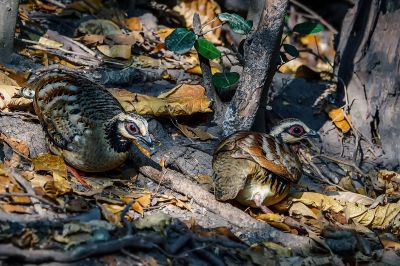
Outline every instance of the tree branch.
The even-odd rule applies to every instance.
[[[245,53],[244,57],[246,61],[240,81],[239,86],[225,114],[223,125],[224,134],[225,136],[239,130],[249,130],[253,124],[259,106],[262,93],[264,88],[268,88],[275,73],[279,52],[279,47],[283,29],[284,17],[288,4],[288,0],[275,0],[266,2],[266,14],[260,24],[260,26],[254,34],[246,40],[244,48]]]
[[[10,61],[13,50],[15,27],[17,16],[18,10],[18,6],[19,0],[0,0],[0,63],[7,63]]]

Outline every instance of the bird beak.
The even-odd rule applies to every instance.
[[[145,155],[150,158],[151,155],[155,153],[155,148],[152,141],[150,136],[149,135],[147,136],[141,136],[139,137],[135,140],[133,142],[140,151]]]
[[[319,138],[319,139],[321,138],[318,132],[314,131],[315,130],[310,130],[305,136],[309,138]]]

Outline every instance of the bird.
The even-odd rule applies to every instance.
[[[46,142],[51,152],[63,158],[67,164],[72,167],[71,173],[86,186],[84,180],[81,180],[75,169],[85,172],[103,172],[116,168],[125,162],[132,153],[132,144],[136,145],[142,152],[150,151],[153,146],[146,119],[137,114],[125,112],[117,100],[105,88],[79,73],[59,69],[45,72],[33,80],[29,85],[29,89],[34,90],[34,97],[33,101],[34,109],[44,130]]]
[[[314,137],[320,137],[318,133],[310,128],[300,120],[291,118],[283,120],[268,133],[270,134],[247,131],[240,131],[232,134],[221,141],[215,150],[213,155],[212,166],[213,171],[212,178],[216,199],[221,201],[234,200],[245,206],[260,208],[265,213],[273,212],[267,207],[276,204],[285,198],[289,192],[291,185],[299,180],[302,174],[302,167],[297,154],[299,142],[307,138]]]

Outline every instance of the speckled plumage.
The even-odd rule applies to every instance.
[[[134,114],[126,114],[116,99],[103,87],[82,76],[64,71],[53,71],[45,73],[37,78],[30,84],[30,88],[35,90],[34,108],[45,131],[48,145],[51,151],[55,154],[63,157],[67,163],[73,167],[86,172],[99,172],[112,169],[122,164],[128,157],[130,142],[117,134],[119,118],[124,116],[142,119],[146,128],[142,131],[147,131],[147,122],[139,116]]]
[[[254,207],[258,204],[265,206],[270,206],[280,201],[285,198],[289,191],[292,183],[296,183],[302,175],[302,167],[297,155],[290,147],[290,143],[298,142],[307,135],[313,135],[318,134],[311,130],[299,120],[295,119],[281,121],[280,125],[272,130],[271,134],[267,134],[254,132],[238,132],[231,135],[224,139],[215,150],[212,163],[214,188],[216,198],[223,201],[234,199],[246,206]],[[302,130],[297,137],[291,130],[295,127],[300,127],[295,130]],[[260,201],[257,203],[256,196]]]

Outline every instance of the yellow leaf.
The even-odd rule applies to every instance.
[[[202,75],[202,73],[201,69],[199,65],[196,66],[187,70],[187,72],[193,74]],[[220,69],[216,66],[211,66],[211,70],[212,74],[214,74],[220,72]]]
[[[145,208],[149,207],[150,205],[151,200],[151,196],[150,194],[146,194],[136,200],[139,204]]]
[[[103,203],[105,204],[100,204],[101,209],[104,216],[110,223],[116,225],[120,224],[121,219],[120,218],[120,214],[122,211],[124,207],[122,206],[110,204]]]
[[[140,21],[139,17],[132,17],[127,19],[127,25],[130,30],[135,31],[141,31],[142,29],[142,25]]]
[[[136,211],[138,213],[143,216],[144,214],[144,210],[143,208],[137,200],[136,203],[135,201],[133,205],[132,203],[132,209]]]
[[[9,103],[14,96],[18,95],[20,88],[19,86],[5,85],[1,84],[0,87],[0,110],[7,108]]]
[[[331,210],[335,211],[333,212],[338,212],[343,211],[344,207],[340,205],[337,201],[330,197],[325,195],[313,192],[303,192],[299,193],[296,193],[290,196],[293,197],[292,201],[295,202],[301,202],[305,204],[306,205],[315,207],[320,209],[324,211]]]
[[[47,38],[42,36],[41,38],[40,36],[38,43],[43,45],[44,46],[51,48],[55,48],[54,49],[63,47],[63,44],[53,40]]]
[[[51,171],[53,175],[53,183],[52,185],[56,191],[56,194],[59,195],[67,193],[71,191],[71,186],[67,179],[67,167],[64,161],[61,157],[55,155],[47,154],[42,154],[32,158],[32,162],[33,168],[37,171],[43,170],[44,171]]]
[[[348,120],[346,119],[350,119],[349,115],[346,115],[344,110],[341,108],[337,108],[329,111],[328,114],[329,117],[334,123],[343,133],[347,133],[351,128],[351,127]]]
[[[213,112],[210,108],[211,102],[205,95],[205,91],[203,87],[199,85],[195,85],[183,84],[184,85],[179,85],[165,93],[161,94],[157,97],[149,96],[141,94],[129,92],[130,91],[119,89],[109,89],[109,90],[127,112],[134,112],[143,115],[168,116],[190,115],[196,113],[204,113]]]
[[[18,83],[14,80],[11,78],[6,74],[1,71],[0,72],[0,85],[6,85],[10,86],[19,87]]]
[[[170,28],[167,28],[159,30],[156,34],[160,37],[160,41],[164,43],[165,42],[165,38],[169,36],[174,30],[175,29]]]
[[[112,58],[116,58],[129,59],[131,56],[131,46],[129,45],[115,45],[111,46],[107,45],[101,45],[97,46],[97,48],[100,52],[107,56]]]

